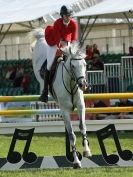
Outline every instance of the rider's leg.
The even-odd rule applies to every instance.
[[[48,86],[50,82],[49,80],[50,70],[52,65],[54,61],[55,55],[57,50],[57,46],[55,45],[56,46],[51,46],[47,45],[47,68],[44,79],[44,88],[40,97],[39,100],[46,103],[48,102]]]
[[[49,78],[49,72],[50,74],[49,70],[47,70],[45,71],[44,82],[44,88],[40,97],[39,100],[46,103],[48,102],[48,92]]]

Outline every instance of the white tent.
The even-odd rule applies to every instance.
[[[129,36],[133,35],[132,34],[132,26],[131,19],[133,19],[133,0],[105,0],[91,7],[89,7],[83,10],[82,11],[75,14],[75,17],[77,17],[79,22],[79,25],[80,27],[81,19],[88,19],[88,21],[86,24],[86,26],[82,34],[81,36],[81,31],[79,34],[81,43],[83,44],[85,39],[86,39],[88,35],[91,30],[91,29],[95,23],[97,19],[125,19],[127,23],[128,21],[129,27]],[[89,30],[87,31],[89,24],[90,24]],[[91,20],[92,18],[92,22]]]
[[[100,18],[125,18],[125,17],[124,13],[125,14],[129,17],[127,18],[133,18],[133,0],[104,0],[104,1],[100,3],[95,5],[92,7],[86,9],[80,12],[75,15],[77,17],[89,17],[89,16],[93,17],[98,16]]]
[[[7,24],[24,22],[38,19],[39,18],[44,16],[45,19],[46,17],[46,16],[54,13],[58,13],[60,9],[61,6],[65,4],[66,5],[76,6],[78,11],[82,8],[88,7],[87,6],[87,1],[69,0],[70,1],[62,0],[52,0],[54,1],[46,0],[7,0],[0,0],[0,24]],[[82,2],[82,7],[81,5]]]
[[[62,0],[13,0],[0,0],[0,44],[1,44],[7,33],[12,32],[27,32],[34,28],[40,27],[44,27],[46,25],[53,23],[54,20],[60,16],[59,12],[62,5],[66,5],[71,7],[72,8],[74,12],[78,12],[103,0],[68,0],[70,1]]]
[[[0,34],[5,34],[0,38],[0,43],[1,43],[7,33],[12,31],[19,32],[28,31],[34,28],[43,26],[53,23],[54,20],[60,16],[59,13],[61,6],[64,5],[70,6],[73,10],[74,12],[78,12],[103,0],[68,0],[70,1],[62,0],[0,0]]]
[[[7,55],[10,55],[10,58],[16,58],[20,55],[21,51],[23,51],[23,57],[27,52],[28,54],[26,44],[25,47],[24,47],[18,44],[20,44],[27,43],[27,39],[25,33],[30,31],[34,28],[42,27],[43,28],[49,24],[53,24],[54,20],[60,17],[60,14],[59,14],[61,6],[64,5],[70,6],[73,10],[74,14],[85,9],[86,8],[96,4],[97,3],[103,1],[101,0],[67,0],[69,1],[63,0],[0,0],[0,48],[1,58],[9,58]],[[14,56],[14,45],[15,43],[17,54],[18,52],[17,56]],[[26,54],[25,59],[26,57],[28,58]],[[11,55],[12,52],[12,57]]]

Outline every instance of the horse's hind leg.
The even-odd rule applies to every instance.
[[[79,159],[78,160],[78,156],[76,150],[76,137],[73,131],[71,122],[69,112],[64,112],[62,113],[64,120],[65,126],[68,133],[70,144],[72,148],[73,156],[74,160],[73,165],[74,168],[81,168],[81,163]]]

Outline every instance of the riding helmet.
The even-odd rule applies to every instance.
[[[74,11],[70,8],[64,5],[63,5],[60,10],[60,14],[62,18],[64,16],[62,15],[67,15],[72,16],[73,12]]]

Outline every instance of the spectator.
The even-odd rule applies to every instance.
[[[124,107],[129,106],[133,106],[133,102],[127,99],[120,99],[120,102],[118,103],[118,107]],[[128,112],[130,113],[125,112],[121,112],[120,114],[119,112],[118,118],[120,119],[124,119],[129,117],[130,119],[130,116],[128,115],[132,114],[133,114],[133,113]]]
[[[105,119],[122,119],[133,118],[133,113],[131,112],[132,113],[128,112],[130,113],[126,112],[122,112],[120,113],[115,113],[111,115],[106,117]],[[119,107],[133,106],[133,102],[127,99],[120,99],[120,101],[115,105]]]
[[[23,76],[24,72],[24,68],[20,65],[18,65],[16,74],[16,78],[18,78],[22,76]]]
[[[131,45],[129,48],[129,52],[128,56],[133,56],[133,47]]]
[[[133,56],[133,47],[131,45],[129,48],[129,52],[128,56]],[[131,58],[131,62],[133,66],[133,58]]]
[[[24,69],[20,64],[17,69],[16,76],[13,83],[14,87],[20,87],[21,86],[22,78],[23,80]]]
[[[17,69],[14,65],[14,67],[12,67],[12,73],[10,75],[10,80],[14,81],[12,80],[14,80],[16,76]]]
[[[97,44],[93,44],[93,57],[100,57],[100,50],[99,52]]]
[[[21,86],[23,89],[24,93],[29,93],[29,90],[30,78],[27,71],[25,71],[23,77],[21,84]]]
[[[33,71],[33,66],[32,61],[29,57],[28,59],[27,62],[28,60],[27,65],[28,71]]]
[[[10,81],[10,77],[13,72],[13,67],[10,65],[8,65],[5,70],[6,70],[5,73],[6,71],[5,78],[5,79],[9,79]]]
[[[94,102],[93,106],[94,108],[103,107],[107,107],[108,105],[108,104],[101,100],[97,100],[95,101]],[[110,114],[100,113],[95,113],[97,114],[93,114],[93,119],[96,120],[101,120],[108,116]]]
[[[100,53],[96,44],[92,44],[94,45],[92,46],[87,45],[86,48],[86,53],[87,55],[85,59],[86,59],[88,67],[90,70],[104,70],[104,65],[100,58]]]
[[[95,56],[92,61],[92,67],[91,65],[92,70],[104,70],[104,64],[103,63],[98,56],[95,55]]]
[[[85,59],[87,63],[89,61],[92,60],[93,56],[93,47],[90,45],[86,45],[86,58]]]

